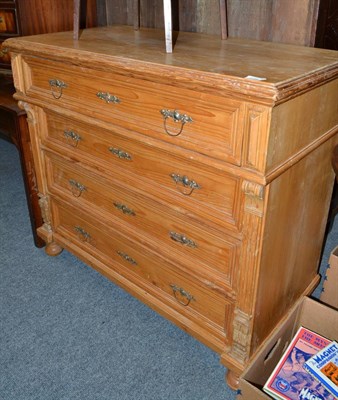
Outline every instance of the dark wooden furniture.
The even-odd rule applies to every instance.
[[[315,46],[317,47],[338,50],[338,2],[335,0],[321,0],[319,12],[318,16],[318,20]]]
[[[23,177],[27,200],[28,209],[30,217],[35,246],[40,247],[44,246],[44,241],[36,235],[36,229],[42,225],[42,221],[36,184],[34,164],[32,156],[30,138],[26,118],[26,113],[18,107],[17,103],[13,97],[14,88],[11,80],[4,77],[0,80],[0,137],[14,143],[19,152]]]
[[[295,1],[289,0],[257,0],[253,1],[241,0],[227,0],[227,32],[230,37],[235,37],[277,42],[289,43],[309,46],[313,46],[319,5],[322,0],[299,0]],[[173,30],[188,31],[219,35],[223,32],[220,22],[220,4],[221,8],[221,14],[224,9],[224,1],[216,0],[172,0],[173,20]],[[134,22],[134,17],[131,7],[132,0],[97,0],[99,25],[115,25],[124,24],[133,26]],[[163,18],[163,0],[140,0],[140,26],[164,29]]]
[[[37,34],[71,30],[73,25],[73,8],[72,3],[67,0],[0,0],[0,69],[10,69],[10,58],[6,48],[1,47],[2,42],[7,38],[12,37],[33,35]],[[96,25],[96,0],[86,0],[86,25],[89,27]]]
[[[321,0],[319,9],[318,18],[315,47],[324,48],[335,50],[338,50],[338,2],[335,0]],[[338,212],[338,145],[332,155],[332,166],[336,175],[336,180],[333,193],[327,227],[326,235],[330,232],[333,226],[334,220]]]
[[[19,35],[20,29],[18,21],[18,16],[17,11],[16,4],[15,0],[5,1],[1,0],[0,3],[0,68],[10,69],[10,58],[6,48],[2,48],[2,41],[8,37],[14,37]]]
[[[164,20],[165,42],[166,53],[172,53],[173,49],[173,23],[172,19],[173,15],[173,7],[177,6],[177,1],[167,0],[162,0],[162,4],[159,7],[154,3],[153,7],[157,7],[163,10]],[[227,17],[226,6],[227,0],[218,0],[218,12],[217,14],[220,19],[220,31],[222,39],[227,39]],[[82,5],[83,1],[79,0],[73,0],[74,8],[74,27],[73,36],[75,40],[79,40],[81,23]],[[134,29],[137,30],[141,28],[141,17],[140,13],[141,9],[141,0],[132,0],[132,8],[128,3],[127,7],[127,11],[132,13]],[[106,2],[105,7],[107,12],[107,4]],[[115,8],[117,3],[115,2]]]
[[[34,167],[31,154],[30,141],[25,111],[21,110],[13,99],[13,95],[15,91],[11,74],[10,56],[6,48],[1,45],[6,38],[33,35],[37,34],[71,30],[73,23],[73,9],[69,0],[0,0],[0,137],[5,139],[15,144],[20,154],[21,164],[27,198],[27,203],[31,221],[35,246],[40,247],[45,244],[36,234],[36,230],[42,223],[41,212],[38,203]],[[96,0],[87,0],[86,25],[91,26],[95,25],[96,17]]]

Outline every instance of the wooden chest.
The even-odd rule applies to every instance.
[[[311,292],[318,282],[318,267],[334,176],[330,163],[332,149],[337,142],[338,122],[338,53],[331,51],[235,39],[222,41],[217,37],[188,33],[179,33],[173,54],[164,53],[162,32],[154,30],[135,31],[130,27],[86,29],[77,43],[69,32],[6,40],[6,45],[11,52],[17,99],[27,113],[35,160],[40,201],[45,223],[38,233],[47,242],[46,253],[56,256],[64,247],[220,354],[221,361],[229,369],[228,382],[234,388],[238,376],[265,339],[298,298]]]

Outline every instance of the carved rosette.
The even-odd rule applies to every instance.
[[[43,227],[48,233],[52,232],[51,222],[50,215],[49,196],[40,193],[38,194],[39,198],[39,205],[41,209],[41,213],[43,221]]]

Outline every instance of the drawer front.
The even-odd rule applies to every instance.
[[[240,163],[243,131],[242,122],[243,107],[240,102],[222,97],[155,83],[108,72],[91,70],[52,62],[25,58],[28,65],[30,80],[27,85],[29,96],[46,99],[68,108],[142,133],[209,156],[236,164]]]
[[[212,324],[223,332],[229,315],[232,311],[232,304],[220,295],[196,281],[191,277],[183,275],[170,264],[145,248],[121,236],[119,232],[115,231],[100,223],[99,219],[86,214],[84,217],[78,210],[64,206],[52,200],[53,222],[55,232],[105,263],[117,272],[140,285],[149,286],[156,290],[160,299],[177,308],[183,313],[196,317],[197,321],[201,318]]]
[[[227,174],[219,170],[163,151],[154,147],[126,137],[116,132],[102,130],[95,127],[63,118],[55,114],[49,114],[48,121],[48,139],[45,143],[50,147],[54,143],[62,146],[59,151],[71,152],[72,156],[91,164],[101,165],[105,163],[104,169],[108,170],[111,175],[120,181],[124,175],[126,180],[130,180],[134,176],[132,184],[145,190],[159,193],[167,202],[168,196],[172,196],[172,205],[188,208],[204,219],[206,214],[210,219],[222,224],[237,227],[238,223],[238,208],[239,178]]]
[[[149,199],[140,193],[116,182],[107,180],[84,169],[79,167],[77,163],[66,162],[58,158],[47,158],[47,173],[49,189],[52,193],[63,197],[68,201],[94,209],[98,212],[103,211],[106,223],[115,224],[117,219],[129,225],[133,231],[137,230],[141,239],[150,238],[154,247],[174,260],[190,267],[192,272],[200,271],[204,275],[211,271],[217,270],[219,279],[231,289],[239,245],[232,239],[225,240],[226,235],[217,234],[207,226],[202,229],[199,225],[192,224],[188,216]]]
[[[14,9],[0,9],[0,36],[15,36],[19,35],[18,23],[17,22],[16,10]]]

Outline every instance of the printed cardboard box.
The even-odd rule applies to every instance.
[[[265,342],[246,370],[242,375],[240,379],[238,391],[237,400],[268,400],[272,398],[264,393],[261,389],[272,372],[299,327],[304,326],[320,334],[333,340],[338,340],[338,311],[318,301],[305,296],[295,306],[288,315],[272,333]]]

